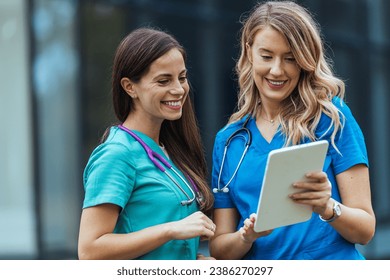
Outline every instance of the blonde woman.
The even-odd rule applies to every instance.
[[[367,152],[362,132],[348,107],[344,102],[344,82],[333,75],[332,70],[324,54],[319,28],[307,10],[293,2],[272,1],[258,4],[244,21],[241,39],[241,53],[236,68],[240,87],[237,110],[231,117],[227,125],[216,136],[213,157],[212,186],[215,192],[214,219],[216,231],[210,242],[211,255],[218,259],[365,259],[355,248],[355,244],[367,244],[373,237],[375,230],[375,217],[371,202]],[[327,139],[329,146],[323,171],[306,175],[311,183],[297,182],[293,185],[297,191],[289,197],[297,203],[309,205],[313,208],[312,218],[306,222],[258,233],[253,230],[259,195],[267,158],[270,151],[281,147],[316,141]],[[245,125],[253,138],[248,150],[244,153],[245,135],[240,132],[231,141],[223,163],[225,143],[232,134]],[[235,170],[243,154],[244,156],[239,168]]]

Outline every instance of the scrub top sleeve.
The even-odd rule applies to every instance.
[[[341,119],[344,124],[343,130],[339,132],[336,136],[335,143],[340,152],[339,154],[331,145],[330,148],[330,152],[332,156],[333,160],[333,166],[336,174],[341,173],[355,165],[359,164],[363,164],[368,166],[368,159],[366,147],[363,133],[352,113],[349,107],[344,103],[341,104],[337,101],[335,104],[344,116]]]
[[[127,147],[119,143],[105,143],[96,148],[92,154],[86,167],[84,173],[84,180],[85,196],[83,208],[94,206],[105,203],[109,203],[117,205],[123,209],[130,197],[134,186],[135,170],[131,154],[127,148]]]
[[[218,178],[222,159],[224,151],[225,140],[221,137],[221,133],[218,133],[214,145],[213,152],[212,165],[212,169],[211,184],[212,190],[218,188]],[[235,206],[231,198],[229,193],[220,192],[214,193],[213,191],[214,197],[214,208],[234,208]],[[223,182],[225,181],[222,175],[221,177],[220,189],[224,186]]]

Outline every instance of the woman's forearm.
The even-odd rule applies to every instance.
[[[222,234],[212,239],[209,243],[210,255],[217,259],[242,259],[247,252],[251,249],[253,243],[246,241],[242,238],[240,231],[235,231],[237,232]]]
[[[170,240],[169,232],[169,228],[167,224],[150,227],[140,231],[126,234],[108,233],[90,242],[85,242],[84,246],[80,246],[79,251],[79,259],[134,259],[159,247]]]
[[[337,219],[330,223],[334,228],[341,235],[347,240],[352,243],[360,244],[364,245],[368,243],[373,237],[375,232],[375,226],[376,220],[374,214],[367,213],[367,212],[361,209],[353,208],[348,207],[344,205],[340,205],[341,207],[341,216]]]

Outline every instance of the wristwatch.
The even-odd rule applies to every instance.
[[[340,203],[339,203],[336,201],[334,201],[333,210],[333,216],[331,218],[327,219],[325,219],[319,215],[319,217],[322,221],[327,222],[329,223],[334,221],[335,220],[339,217],[341,216],[341,210]]]

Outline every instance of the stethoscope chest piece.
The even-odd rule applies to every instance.
[[[199,192],[197,192],[196,195],[196,200],[199,205],[203,205],[205,201],[203,195]]]

